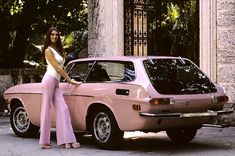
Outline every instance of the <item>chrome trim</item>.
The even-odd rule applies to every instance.
[[[226,109],[218,111],[217,112],[218,115],[230,114],[234,112],[234,109],[232,108],[228,108],[230,109]]]
[[[15,92],[13,93],[4,93],[4,95],[19,94],[44,94],[42,92],[32,93],[33,92],[29,93],[27,93],[23,92],[25,93],[19,92]]]
[[[75,94],[65,93],[64,94],[62,93],[63,96],[75,96],[88,97],[94,97],[96,96],[84,95],[79,95]],[[26,95],[31,94],[44,94],[41,92],[39,93],[6,93],[3,95],[17,94],[28,94]]]
[[[152,113],[144,112],[140,112],[139,115],[145,117],[150,117],[161,118],[159,119],[164,118],[184,118],[201,117],[215,117],[219,115],[230,114],[234,112],[234,109],[223,109],[225,110],[215,111],[209,110],[206,112],[190,113]]]
[[[66,93],[62,95],[65,96],[76,96],[85,97],[89,97],[94,98],[96,96],[84,95],[80,95],[74,94]]]
[[[204,127],[208,127],[219,128],[225,128],[231,126],[228,124],[220,124],[222,125],[214,124],[205,124],[201,125]]]

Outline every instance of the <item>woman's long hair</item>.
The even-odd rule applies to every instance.
[[[48,47],[49,46],[51,45],[51,41],[50,36],[52,31],[57,31],[58,33],[58,39],[56,43],[56,47],[55,47],[58,53],[64,58],[65,58],[65,55],[61,40],[60,36],[60,32],[59,31],[56,27],[53,26],[49,28],[46,34],[46,39],[45,37],[44,45],[42,51],[42,61],[45,62],[45,51]]]

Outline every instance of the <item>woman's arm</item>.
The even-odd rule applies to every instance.
[[[53,67],[58,73],[60,73],[61,76],[65,78],[67,82],[72,83],[73,83],[74,79],[73,81],[68,75],[59,65],[55,59],[53,52],[49,49],[46,49],[45,51],[45,55],[47,59]]]

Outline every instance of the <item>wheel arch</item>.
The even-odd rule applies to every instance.
[[[90,132],[92,127],[91,128],[92,124],[91,126],[92,120],[92,118],[95,111],[102,108],[107,110],[111,112],[114,117],[116,123],[119,129],[120,129],[118,124],[117,119],[114,112],[112,108],[107,105],[106,105],[102,103],[94,103],[92,104],[88,107],[86,119],[86,126],[87,124],[86,128],[87,129],[85,130]]]
[[[22,137],[36,137],[38,133],[39,129],[39,127],[35,126],[31,121],[26,110],[23,102],[18,98],[12,98],[10,102],[11,115],[10,116],[10,122],[12,129],[17,136]],[[22,118],[20,117],[21,118],[15,117],[18,116],[20,114],[21,117],[22,115],[23,114],[24,114]],[[23,123],[21,123],[20,119],[22,119]],[[24,130],[25,125],[28,128],[25,128]],[[24,113],[25,111],[26,113],[26,114]],[[15,113],[17,114],[16,116]],[[17,113],[15,112],[19,112]],[[28,122],[27,120],[28,118]],[[22,127],[23,129],[21,129]]]
[[[29,108],[27,107],[26,106],[26,105],[21,98],[15,97],[16,98],[12,98],[10,102],[10,110],[12,113],[12,110],[18,106],[23,106],[28,116],[31,123],[35,125],[39,126],[38,122],[34,119],[33,114],[34,113],[29,112]]]
[[[20,98],[12,98],[10,102],[10,110],[11,110],[17,106],[23,106],[25,109],[25,106],[23,102]]]

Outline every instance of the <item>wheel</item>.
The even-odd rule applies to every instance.
[[[102,108],[95,111],[92,121],[92,135],[98,146],[103,149],[112,149],[120,147],[121,144],[123,140],[123,136],[124,132],[120,130],[114,117],[112,113],[108,109]]]
[[[191,141],[195,136],[197,132],[197,129],[195,128],[183,128],[181,129],[171,129],[166,131],[166,132],[168,136],[173,142],[178,143],[187,143]]]
[[[20,137],[36,137],[39,131],[39,127],[36,126],[31,123],[25,110],[23,106],[18,104],[14,107],[13,107],[11,112],[10,119],[11,126],[15,134]]]

